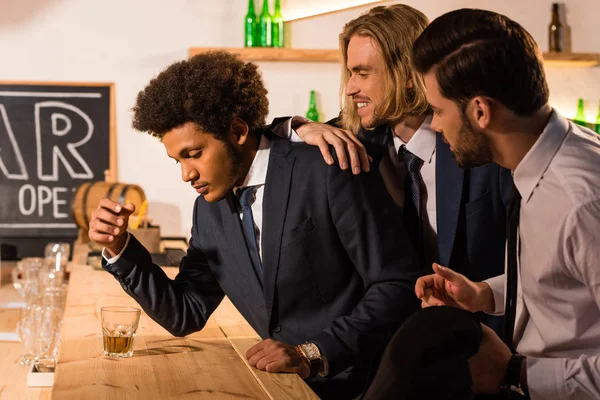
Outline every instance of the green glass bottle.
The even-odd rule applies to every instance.
[[[269,12],[269,5],[268,0],[263,0],[263,5],[262,12],[259,17],[260,35],[260,40],[259,42],[261,47],[272,47],[273,43],[272,40],[272,17]]]
[[[245,17],[245,34],[244,47],[254,47],[258,46],[258,24],[257,17],[255,11],[254,0],[248,0],[248,11]]]
[[[578,101],[577,111],[575,116],[574,118],[574,122],[579,125],[586,127],[587,126],[586,121],[586,119],[584,111],[584,100],[581,98],[579,98]]]
[[[247,13],[245,17],[245,34],[244,47],[254,47],[258,46],[259,33],[258,18],[255,12],[254,0],[248,0],[248,9]]]
[[[285,46],[284,21],[281,12],[281,0],[275,0],[275,5],[274,12],[272,20],[272,35],[273,47],[280,48]]]
[[[316,122],[319,122],[319,112],[317,108],[316,101],[316,93],[313,89],[312,91],[311,89],[310,96],[309,108],[306,114],[306,118]]]
[[[595,132],[599,134],[600,134],[600,103],[599,105],[598,112],[595,123]]]

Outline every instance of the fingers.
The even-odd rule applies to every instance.
[[[272,339],[267,339],[262,341],[261,341],[248,349],[245,355],[247,360],[251,361],[250,360],[253,356],[261,351],[262,351],[265,346],[265,344]]]
[[[330,151],[329,145],[325,139],[321,138],[317,141],[317,144],[324,159],[328,165],[333,165],[334,161]]]
[[[91,240],[106,247],[112,247],[116,244],[116,238],[125,235],[128,225],[129,216],[135,211],[135,206],[130,203],[125,204],[124,206],[107,198],[100,199],[98,208],[91,214],[88,236]]]
[[[367,172],[370,170],[370,162],[372,161],[371,157],[367,153],[366,149],[360,141],[357,136],[352,133],[353,132],[346,130],[342,130],[346,135],[346,137],[352,141],[356,147],[356,155],[354,159],[351,152],[351,163],[352,169],[354,173],[360,173],[361,170]]]
[[[446,267],[444,267],[434,262],[432,266],[435,273],[440,276],[444,278],[448,281],[452,283],[457,283],[465,280],[466,279],[463,275],[456,272]]]
[[[435,283],[435,275],[431,274],[433,275],[429,275],[423,276],[417,279],[415,286],[415,294],[419,299],[423,299],[426,289],[433,287],[434,287]]]
[[[336,133],[329,130],[323,131],[323,139],[335,148],[336,153],[340,167],[345,171],[348,167],[348,156],[346,150],[346,141],[344,137],[336,134]]]

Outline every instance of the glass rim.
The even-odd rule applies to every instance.
[[[104,311],[114,312],[129,313],[135,312],[137,313],[141,313],[141,309],[137,308],[138,307],[118,306],[104,306],[106,307],[101,307],[101,312]]]

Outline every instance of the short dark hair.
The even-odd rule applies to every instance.
[[[250,132],[257,132],[264,126],[268,111],[267,93],[256,64],[243,62],[237,56],[224,51],[212,51],[194,56],[188,60],[177,62],[169,66],[148,84],[138,95],[133,111],[133,127],[138,130],[147,132],[154,136],[161,138],[167,132],[188,122],[193,122],[200,128],[221,140],[226,139],[232,119],[241,118],[249,127]]]
[[[529,116],[548,103],[549,91],[545,76],[541,52],[531,35],[519,24],[505,16],[487,10],[469,9],[462,9],[447,13],[434,20],[423,32],[413,45],[413,62],[416,70],[422,73],[427,73],[435,67],[435,74],[442,95],[458,104],[463,110],[467,102],[475,96],[487,96],[499,102],[520,116]]]

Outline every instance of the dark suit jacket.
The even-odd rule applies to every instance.
[[[436,145],[436,192],[437,230],[439,263],[463,274],[473,281],[481,281],[504,273],[506,230],[506,209],[509,203],[512,186],[512,177],[510,171],[495,164],[491,164],[469,169],[463,169],[457,165],[449,146],[438,133]],[[371,131],[361,131],[359,136],[376,164],[388,153],[388,144],[392,138],[392,133],[386,124]],[[502,318],[482,314],[480,319],[501,334]]]
[[[402,226],[401,214],[390,198],[377,171],[354,176],[349,172],[325,165],[318,148],[281,139],[269,134],[272,143],[263,203],[262,250],[263,277],[261,283],[255,275],[244,241],[239,215],[231,195],[211,205],[200,195],[195,203],[191,243],[175,280],[169,279],[158,266],[152,265],[149,253],[132,236],[128,246],[115,264],[105,266],[121,283],[124,289],[144,308],[145,312],[174,335],[181,336],[200,330],[226,294],[252,327],[264,338],[270,337],[291,344],[314,341],[328,359],[332,378],[315,380],[312,385],[321,397],[346,398],[357,394],[366,379],[368,364],[400,325],[419,306],[414,294],[414,284],[419,273],[418,261]]]

